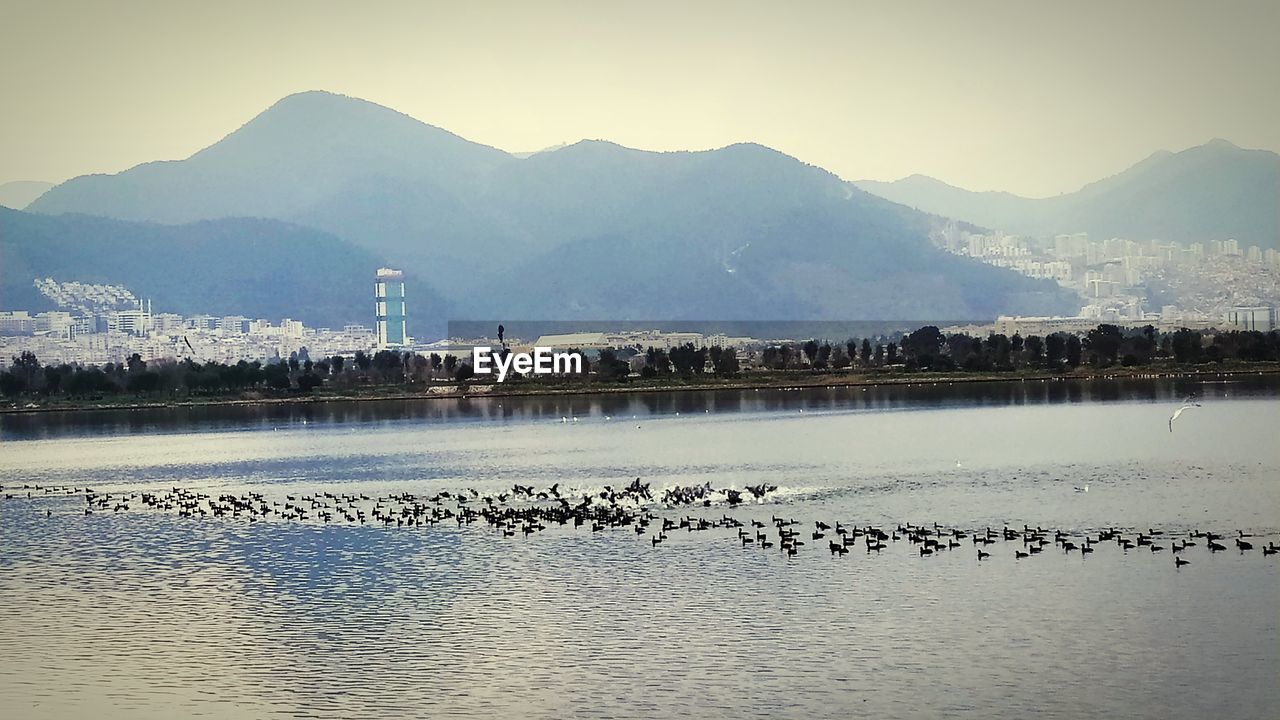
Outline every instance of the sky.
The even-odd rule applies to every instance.
[[[0,0],[0,183],[15,180],[61,181],[85,173],[116,172],[146,161],[184,158],[225,136],[285,95],[318,88],[374,101],[481,143],[520,153],[588,137],[649,150],[709,149],[747,140],[769,146],[850,179],[893,179],[920,172],[974,190],[999,189],[1037,197],[1066,192],[1122,170],[1158,149],[1180,150],[1221,136],[1239,145],[1280,151],[1280,2],[1211,2],[1179,0],[898,2],[710,0],[706,1],[378,2],[86,2]]]

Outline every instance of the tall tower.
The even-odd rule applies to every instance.
[[[406,329],[405,292],[402,271],[387,268],[378,268],[375,277],[375,310],[378,348],[403,347],[408,343]]]

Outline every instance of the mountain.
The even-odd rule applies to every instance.
[[[894,182],[859,181],[857,187],[890,200],[930,212],[1012,232],[1040,235],[1081,232],[1100,238],[1121,237],[1136,240],[1158,239],[1191,242],[1235,238],[1242,244],[1280,249],[1280,156],[1270,151],[1243,149],[1221,139],[1179,152],[1160,151],[1123,172],[1091,184],[1074,193],[1036,200],[1002,192],[972,192],[917,174]]]
[[[141,298],[152,299],[154,311],[184,314],[239,315],[276,321],[288,316],[310,326],[339,328],[349,323],[373,326],[373,272],[381,263],[376,256],[324,232],[272,220],[235,218],[176,225],[147,224],[80,215],[47,216],[0,208],[0,307],[36,310],[56,309],[32,286],[35,278],[124,285]],[[407,276],[406,283],[415,289],[410,316],[425,333],[440,330],[422,321],[449,311],[445,302],[425,289],[419,279]]]
[[[13,181],[0,184],[0,206],[21,210],[49,189],[55,187],[53,183],[38,181]]]
[[[658,153],[635,150],[604,141],[585,141],[521,158],[478,144],[366,101],[318,91],[286,97],[227,137],[185,160],[148,163],[118,174],[77,177],[43,194],[29,209],[42,214],[81,213],[145,222],[183,223],[234,216],[271,218],[327,231],[415,274],[456,301],[460,316],[538,319],[841,319],[986,318],[1002,312],[1074,311],[1075,299],[1055,286],[934,250],[926,234],[939,219],[864,193],[825,171],[759,145],[742,144],[711,151]]]

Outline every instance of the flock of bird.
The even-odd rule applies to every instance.
[[[1019,561],[1050,551],[1086,557],[1107,543],[1125,551],[1159,553],[1168,550],[1177,569],[1189,564],[1187,549],[1203,545],[1210,554],[1234,549],[1241,554],[1255,550],[1250,534],[1237,530],[1230,546],[1222,534],[1195,529],[1176,533],[1150,528],[1140,531],[1106,528],[1083,532],[1040,527],[964,529],[933,524],[861,525],[812,521],[811,531],[808,522],[771,515],[768,521],[753,517],[740,518],[723,512],[718,518],[688,512],[672,518],[668,514],[680,508],[738,508],[748,495],[758,503],[778,488],[764,483],[741,490],[700,485],[669,487],[656,494],[638,478],[625,486],[588,493],[563,492],[558,483],[542,490],[518,483],[501,492],[482,493],[474,489],[418,495],[406,492],[372,497],[365,494],[328,492],[288,495],[274,500],[261,493],[219,494],[176,487],[161,491],[99,492],[87,487],[37,485],[0,486],[0,498],[15,500],[54,496],[83,497],[83,515],[126,512],[139,509],[169,513],[185,519],[237,518],[255,522],[267,520],[394,527],[487,526],[504,537],[529,536],[554,527],[590,528],[591,532],[626,529],[656,548],[676,532],[730,531],[742,548],[774,549],[791,558],[808,545],[823,547],[834,557],[844,556],[856,549],[878,554],[898,544],[923,557],[970,548],[979,562],[989,560],[997,550]],[[1273,541],[1259,547],[1263,555],[1275,555],[1280,549]]]

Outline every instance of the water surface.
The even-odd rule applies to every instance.
[[[675,532],[658,547],[627,529],[594,533],[555,528],[529,537],[504,538],[485,526],[407,528],[183,518],[153,511],[83,514],[83,499],[23,493],[0,503],[0,715],[7,717],[421,717],[425,716],[644,717],[1010,716],[1275,717],[1280,701],[1280,563],[1259,553],[1183,551],[1192,564],[1176,571],[1169,553],[1127,552],[1105,543],[1087,558],[1055,551],[1015,561],[1013,543],[992,545],[993,558],[978,563],[973,546],[922,558],[908,542],[834,558],[815,540],[794,557],[740,544],[731,531]],[[670,517],[796,518],[806,534],[817,520],[858,524],[934,523],[967,528],[1042,525],[1081,535],[1104,527],[1253,533],[1256,546],[1280,538],[1280,394],[1274,379],[1249,376],[1202,384],[1166,380],[1014,383],[465,400],[6,416],[0,419],[0,484],[76,485],[123,492],[179,486],[215,493],[258,492],[272,498],[318,492],[426,494],[469,487],[492,493],[518,483],[588,492],[642,478],[656,488],[707,482],[721,488],[766,482],[780,487],[761,505],[661,511]],[[1168,430],[1171,411],[1191,391],[1203,401]]]

